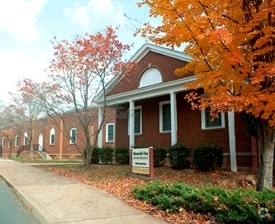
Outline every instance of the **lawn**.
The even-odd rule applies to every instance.
[[[196,214],[191,211],[187,211],[183,209],[180,213],[173,214],[163,211],[158,210],[154,206],[138,200],[134,198],[132,191],[134,187],[143,185],[154,180],[148,180],[140,178],[132,177],[130,173],[129,165],[91,165],[90,167],[74,164],[76,165],[42,165],[39,167],[52,172],[98,188],[115,195],[130,205],[146,212],[161,219],[165,220],[169,223],[217,223],[214,218],[209,215]],[[214,172],[201,172],[191,169],[174,170],[169,167],[157,167],[155,171],[154,179],[163,181],[176,182],[180,181],[188,185],[196,186],[198,188],[216,186],[220,186],[226,188],[236,188],[240,187],[249,188],[254,188],[255,181],[253,179],[256,173],[247,171],[233,173],[228,171],[222,170]]]

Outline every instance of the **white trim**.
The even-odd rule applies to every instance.
[[[26,146],[27,146],[28,140],[28,134],[26,131],[24,134],[23,145]]]
[[[163,131],[163,112],[162,108],[164,108],[161,106],[166,105],[168,105],[169,104],[170,106],[170,100],[166,101],[159,102],[159,132],[162,133],[170,133],[171,131],[172,130],[168,131]],[[171,123],[171,120],[170,121]]]
[[[2,137],[2,147],[5,147],[5,137]]]
[[[149,51],[164,55],[168,57],[170,57],[189,62],[192,60],[192,57],[189,55],[179,51],[177,51],[167,48],[148,43],[145,43],[130,59],[129,61],[136,62],[136,63],[140,61]]]
[[[114,142],[115,140],[115,124],[113,123],[107,123],[106,126],[106,142]],[[109,132],[109,127],[112,126],[113,126],[113,138],[111,141],[109,138],[109,134],[108,136]]]
[[[228,114],[228,125],[229,139],[230,157],[230,163],[231,171],[233,172],[237,172],[237,166],[236,149],[236,145],[235,128],[235,120],[234,111],[229,111]]]
[[[183,85],[186,83],[196,80],[196,76],[189,76],[191,77],[186,77],[181,79],[175,80],[154,85],[154,88],[151,86],[135,89],[131,91],[124,92],[117,94],[109,96],[108,95],[106,99],[108,103],[108,105],[115,105],[120,104],[127,103],[131,101],[137,101],[143,99],[153,98],[159,96],[167,95],[167,93],[171,92],[175,92],[175,93],[184,91],[185,89]],[[101,98],[94,103],[99,103],[103,100]]]
[[[138,88],[142,88],[144,87],[153,85],[158,84],[163,82],[162,77],[162,75],[160,71],[156,68],[149,68],[143,73],[140,79],[139,86]]]
[[[180,51],[176,51],[172,49],[163,47],[148,43],[145,43],[130,59],[129,61],[132,62],[138,63],[149,51],[164,55],[168,57],[174,58],[180,60],[187,62],[191,62],[192,58],[191,56]],[[119,77],[115,76],[107,83],[106,88],[107,92],[108,92],[125,76]],[[101,91],[95,98],[94,103],[99,103],[104,101],[103,92]],[[127,97],[123,102],[124,103],[128,103],[131,99],[131,97]],[[182,92],[182,85],[180,85],[180,89]],[[112,100],[110,97],[110,102],[112,103],[113,98]],[[114,104],[118,104],[122,102],[116,102],[118,103],[114,103]],[[176,82],[180,82],[180,80],[176,80]],[[116,97],[117,96],[113,97],[115,99]],[[171,90],[168,91],[171,92]],[[177,90],[172,90],[175,91]]]
[[[15,144],[14,142],[16,148],[17,147],[19,146],[19,135],[16,135],[15,138]]]
[[[205,110],[201,110],[201,129],[207,130],[210,129],[215,129],[224,128],[225,126],[225,117],[223,112],[221,112],[221,126],[211,127],[206,127],[206,121]]]
[[[48,144],[52,145],[55,145],[55,129],[53,128],[51,128],[50,133],[50,143]],[[51,139],[52,141],[52,136],[54,136],[54,140],[52,144],[52,142]]]
[[[75,128],[71,128],[70,131],[70,144],[76,144],[77,134],[77,129]],[[72,130],[75,130],[75,142],[72,141]]]
[[[140,110],[140,133],[135,133],[134,131],[134,135],[141,135],[142,133],[142,106],[136,106],[135,108],[134,106],[134,111],[138,109]],[[130,135],[130,114],[128,114],[128,135]],[[134,116],[134,122],[135,120],[135,114]],[[135,126],[134,129],[135,131]]]

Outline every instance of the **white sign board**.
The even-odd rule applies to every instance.
[[[134,167],[138,167],[149,168],[149,148],[135,148],[137,149],[132,149],[132,166]]]

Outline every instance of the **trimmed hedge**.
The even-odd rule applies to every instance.
[[[115,162],[121,164],[129,164],[129,148],[125,146],[117,146],[114,151],[115,155]]]
[[[200,171],[212,171],[216,169],[221,167],[223,163],[223,155],[222,148],[219,147],[214,144],[209,143],[199,144],[196,148],[194,148],[192,152],[193,160],[193,161],[195,168],[196,169]]]
[[[100,148],[99,152],[99,156],[100,162],[104,164],[113,163],[114,149],[112,147],[108,146],[103,146],[105,147]]]
[[[100,160],[99,156],[100,148],[98,147],[94,147],[92,152],[91,163],[92,164],[98,164]]]
[[[153,147],[154,149],[154,153],[153,151],[154,157],[154,167],[157,167],[161,165],[161,161],[162,163],[163,161],[167,156],[167,154],[166,149],[163,148],[159,146],[155,146]]]
[[[176,169],[187,168],[191,165],[189,160],[186,159],[191,155],[191,148],[188,146],[182,143],[179,142],[169,147],[168,150],[168,156],[171,166]]]

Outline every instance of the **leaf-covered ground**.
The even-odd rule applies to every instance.
[[[43,165],[42,168],[52,172],[98,188],[115,195],[130,205],[134,207],[166,221],[169,223],[178,223],[176,224],[185,223],[217,223],[214,218],[209,215],[196,214],[191,211],[182,210],[180,213],[172,214],[157,209],[151,205],[140,201],[134,198],[131,192],[134,187],[148,183],[149,180],[142,179],[130,176],[129,166],[125,165],[92,165],[89,167],[85,167],[82,165]],[[173,182],[180,181],[189,185],[194,185],[200,188],[202,187],[221,186],[225,188],[233,188],[242,187],[249,188],[254,187],[253,178],[256,173],[242,172],[238,172],[234,173],[225,171],[209,172],[199,172],[192,169],[174,170],[168,167],[155,168],[154,178],[160,180]]]

